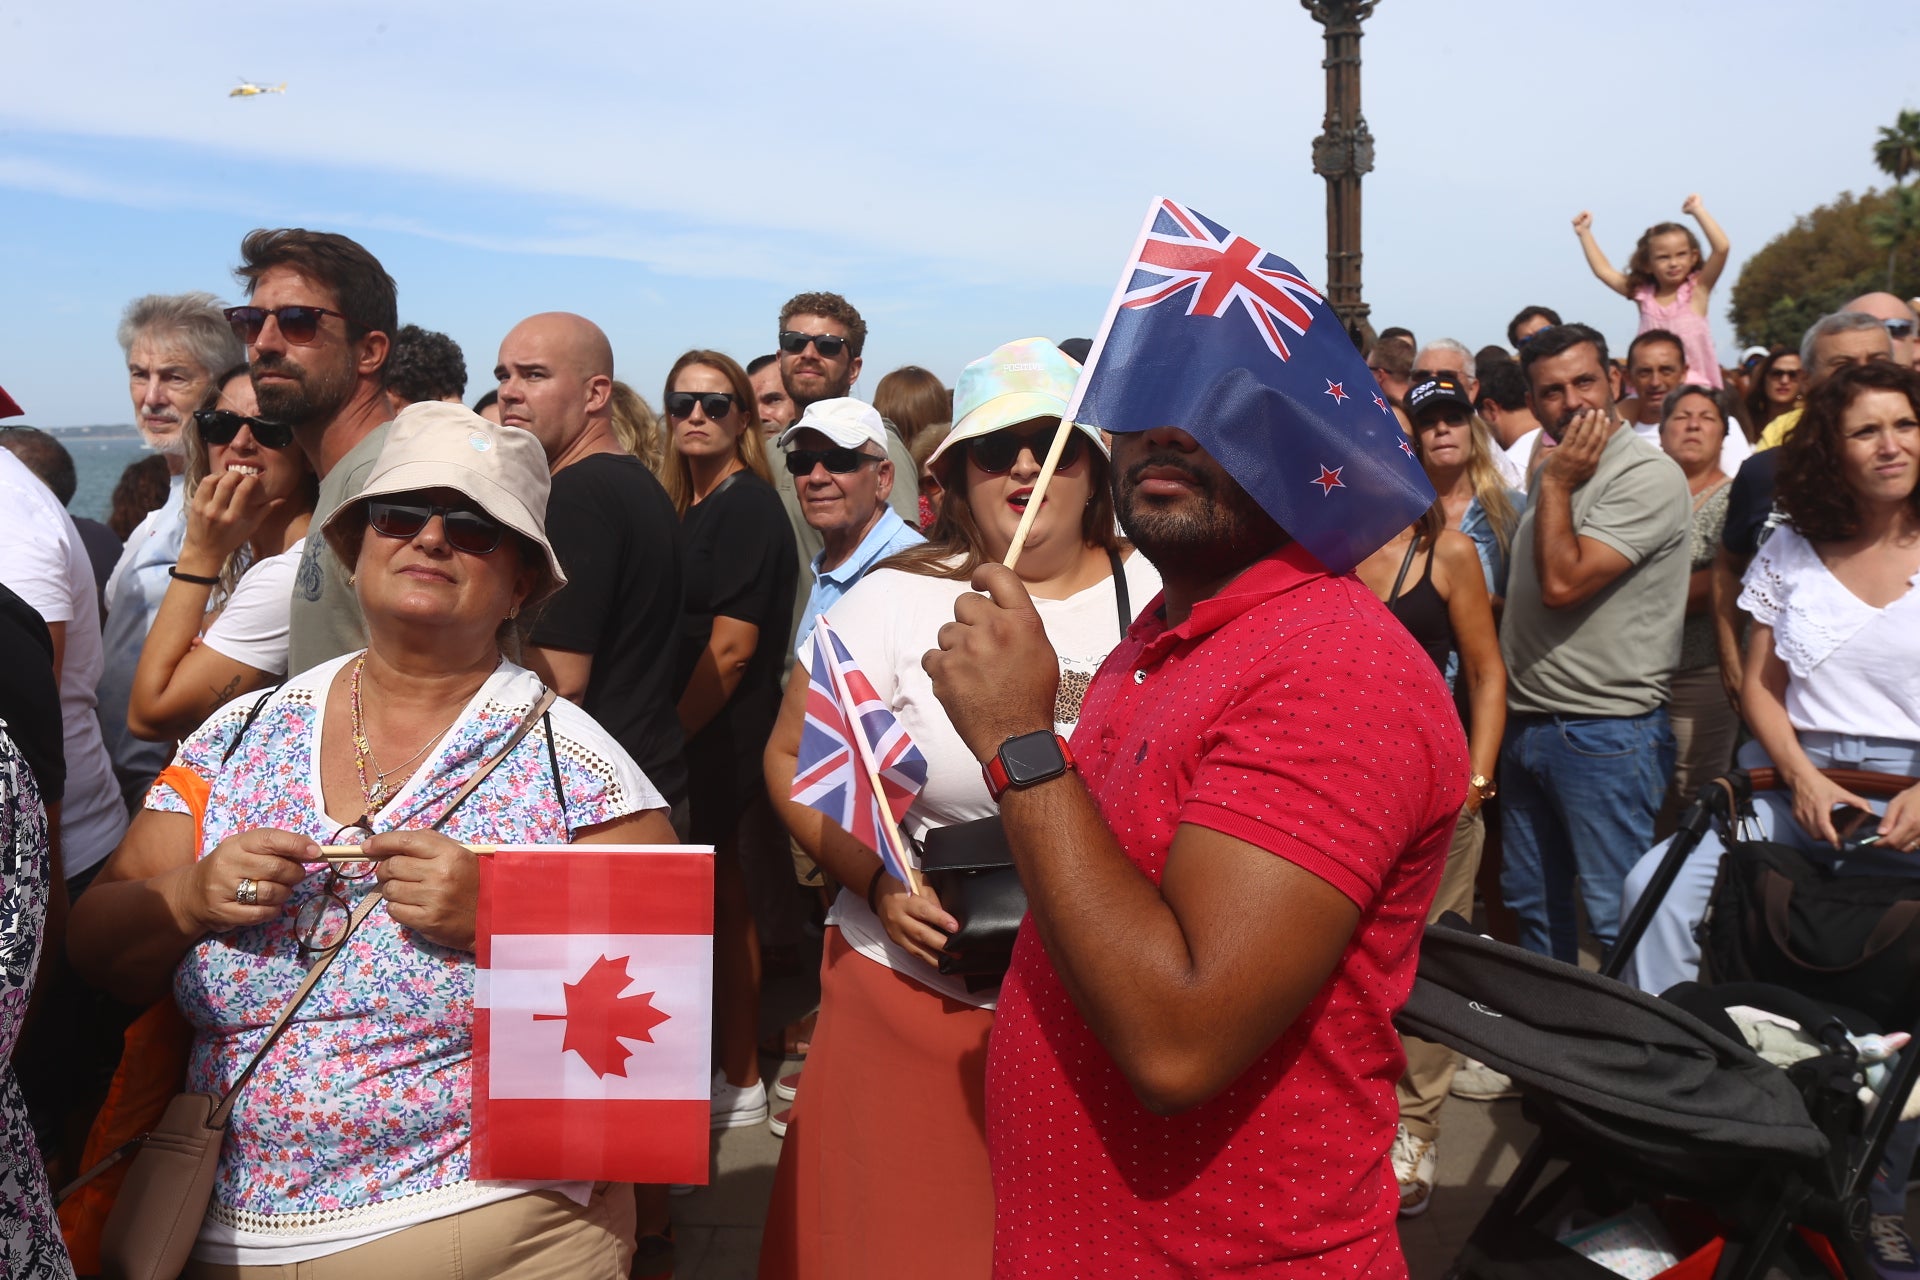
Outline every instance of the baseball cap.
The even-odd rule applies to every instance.
[[[1410,387],[1404,402],[1409,417],[1415,417],[1424,409],[1437,404],[1453,404],[1472,412],[1473,405],[1462,384],[1452,373],[1440,373]]]
[[[801,431],[812,430],[821,433],[838,446],[857,449],[865,443],[886,449],[885,422],[871,404],[849,397],[836,397],[815,402],[807,407],[801,418],[788,427],[777,440],[781,447],[788,447]]]
[[[543,528],[551,482],[545,452],[538,438],[522,428],[494,424],[461,405],[447,402],[421,402],[404,407],[392,421],[386,441],[364,488],[340,503],[326,518],[321,531],[337,554],[346,559],[345,535],[355,522],[352,516],[367,499],[444,488],[459,492],[490,517],[539,546],[545,554],[548,581],[533,591],[529,603],[545,598],[568,581]]]
[[[1055,344],[1044,338],[1028,338],[1005,344],[964,368],[954,386],[954,425],[928,460],[931,469],[954,445],[1038,418],[1063,419],[1081,373],[1080,366],[1063,354]],[[1076,422],[1075,427],[1090,437],[1104,454],[1108,450],[1097,429]]]
[[[1740,362],[1743,367],[1751,366],[1755,361],[1765,358],[1769,353],[1769,347],[1755,345],[1746,349],[1741,353]]]

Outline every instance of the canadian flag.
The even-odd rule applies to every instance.
[[[700,1184],[708,1180],[713,871],[710,847],[569,845],[501,848],[479,859],[472,1118],[472,1176],[478,1179],[548,1179]]]

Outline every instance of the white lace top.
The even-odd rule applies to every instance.
[[[1780,527],[1763,545],[1747,572],[1738,604],[1757,621],[1773,628],[1775,651],[1790,670],[1785,706],[1794,729],[1920,742],[1920,590],[1920,573],[1915,574],[1905,595],[1884,608],[1873,608],[1859,599],[1832,574],[1806,539],[1789,526]]]

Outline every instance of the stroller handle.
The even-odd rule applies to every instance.
[[[1823,776],[1850,791],[1873,798],[1890,798],[1913,787],[1920,779],[1878,772],[1847,769],[1823,769],[1819,771]],[[1755,792],[1778,789],[1787,785],[1777,769],[1769,767],[1748,770],[1751,789]]]

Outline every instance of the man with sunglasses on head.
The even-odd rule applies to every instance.
[[[525,662],[552,688],[587,711],[620,742],[665,796],[677,830],[688,831],[686,746],[676,711],[675,667],[682,615],[683,553],[679,518],[668,494],[646,465],[621,447],[612,426],[613,352],[604,331],[583,316],[546,312],[521,321],[502,341],[495,370],[502,425],[525,429],[540,439],[553,474],[545,529],[568,580],[541,612],[531,631]]]
[[[818,619],[877,563],[925,540],[886,504],[894,483],[895,467],[885,454],[887,430],[878,412],[862,401],[840,397],[814,402],[778,441],[786,453],[786,472],[794,479],[805,522],[822,537],[823,548],[809,563],[812,581],[795,638],[796,646],[804,645]]]
[[[398,324],[396,286],[377,259],[357,242],[338,234],[296,229],[256,229],[244,238],[236,277],[249,287],[249,304],[226,311],[234,333],[245,343],[261,417],[290,427],[321,481],[315,510],[330,511],[362,489],[378,458],[392,413],[386,393],[386,365]],[[290,618],[289,677],[365,646],[365,623],[349,582],[349,570],[315,530],[308,536],[295,580]]]
[[[829,292],[805,292],[792,297],[779,315],[778,364],[780,379],[791,402],[792,420],[797,421],[810,405],[822,400],[848,397],[860,373],[867,327],[859,312],[840,295]],[[810,565],[825,547],[822,534],[807,522],[793,477],[784,466],[774,465],[775,485],[794,529],[800,561],[802,588],[810,584]],[[904,441],[891,429],[887,429],[884,450],[892,465],[894,482],[887,502],[909,525],[918,520],[918,469]],[[796,595],[795,631],[805,624],[804,590]]]
[[[98,690],[100,727],[127,810],[137,809],[149,784],[170,759],[169,744],[143,741],[129,733],[126,709],[142,646],[170,582],[169,571],[177,561],[186,528],[185,425],[191,414],[213,400],[215,376],[245,360],[211,293],[194,292],[176,295],[150,295],[134,300],[124,312],[117,336],[125,356],[137,426],[147,446],[166,460],[170,477],[168,498],[131,533],[106,584]]]

